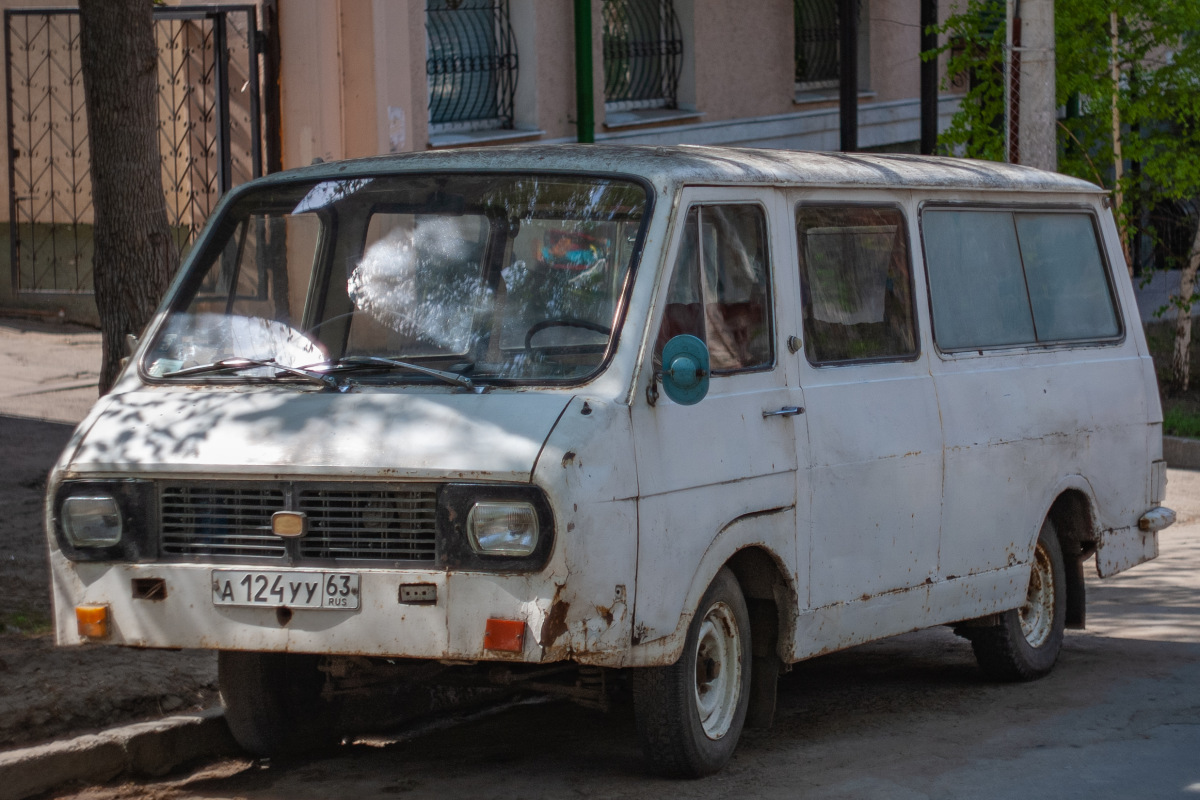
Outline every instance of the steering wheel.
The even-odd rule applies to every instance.
[[[535,335],[543,330],[555,327],[571,327],[587,329],[610,337],[612,332],[611,327],[580,318],[565,317],[563,318],[542,320],[531,326],[526,333],[524,339],[524,348],[528,351],[533,351],[532,340]]]

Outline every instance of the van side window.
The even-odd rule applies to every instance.
[[[1120,335],[1121,331],[1091,216],[1081,213],[927,209],[921,219],[930,289],[935,341],[942,350],[974,349],[1067,341],[1111,339]]]
[[[1082,214],[1039,214],[1017,213],[1016,224],[1038,341],[1046,341],[1112,338],[1121,334],[1094,228],[1089,216]]]
[[[771,327],[767,232],[764,210],[757,205],[713,205],[690,207],[687,216],[656,347],[656,362],[660,361],[662,346],[678,334],[691,334],[703,340],[709,348],[711,369],[715,374],[769,367],[774,359]]]
[[[806,357],[814,364],[867,360],[901,359],[917,355],[917,349],[911,268],[904,217],[896,208],[852,206],[797,207],[797,231],[803,301]]]

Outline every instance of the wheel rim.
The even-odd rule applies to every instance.
[[[743,666],[741,662],[741,635],[732,609],[723,602],[718,602],[709,609],[700,625],[696,653],[695,703],[704,732],[709,739],[720,739],[730,728],[739,699]]]
[[[1039,647],[1045,643],[1050,636],[1053,625],[1054,613],[1054,579],[1051,559],[1045,547],[1039,543],[1036,549],[1025,604],[1018,610],[1023,636],[1032,647]]]

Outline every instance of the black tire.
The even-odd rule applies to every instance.
[[[218,658],[218,680],[227,723],[234,738],[241,747],[254,755],[272,757],[293,755],[332,745],[338,741],[332,705],[321,695],[326,676],[319,670],[319,656],[303,654],[220,651]]]
[[[1053,524],[1047,518],[1041,529],[1035,551],[1025,603],[1021,607],[1002,613],[997,625],[963,629],[970,640],[979,666],[988,678],[1004,681],[1028,681],[1042,677],[1051,671],[1059,655],[1063,641],[1066,616],[1066,574],[1062,552]]]
[[[647,761],[670,776],[699,777],[717,772],[730,760],[744,724],[750,695],[752,654],[747,606],[736,577],[724,567],[707,589],[690,624],[681,657],[672,666],[634,669],[631,676],[636,725]],[[728,681],[730,667],[736,667],[736,674]]]

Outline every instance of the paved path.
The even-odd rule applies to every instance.
[[[96,400],[101,356],[101,336],[99,332],[84,327],[67,324],[37,322],[0,317],[0,411],[1,415],[60,422],[78,423]]]

